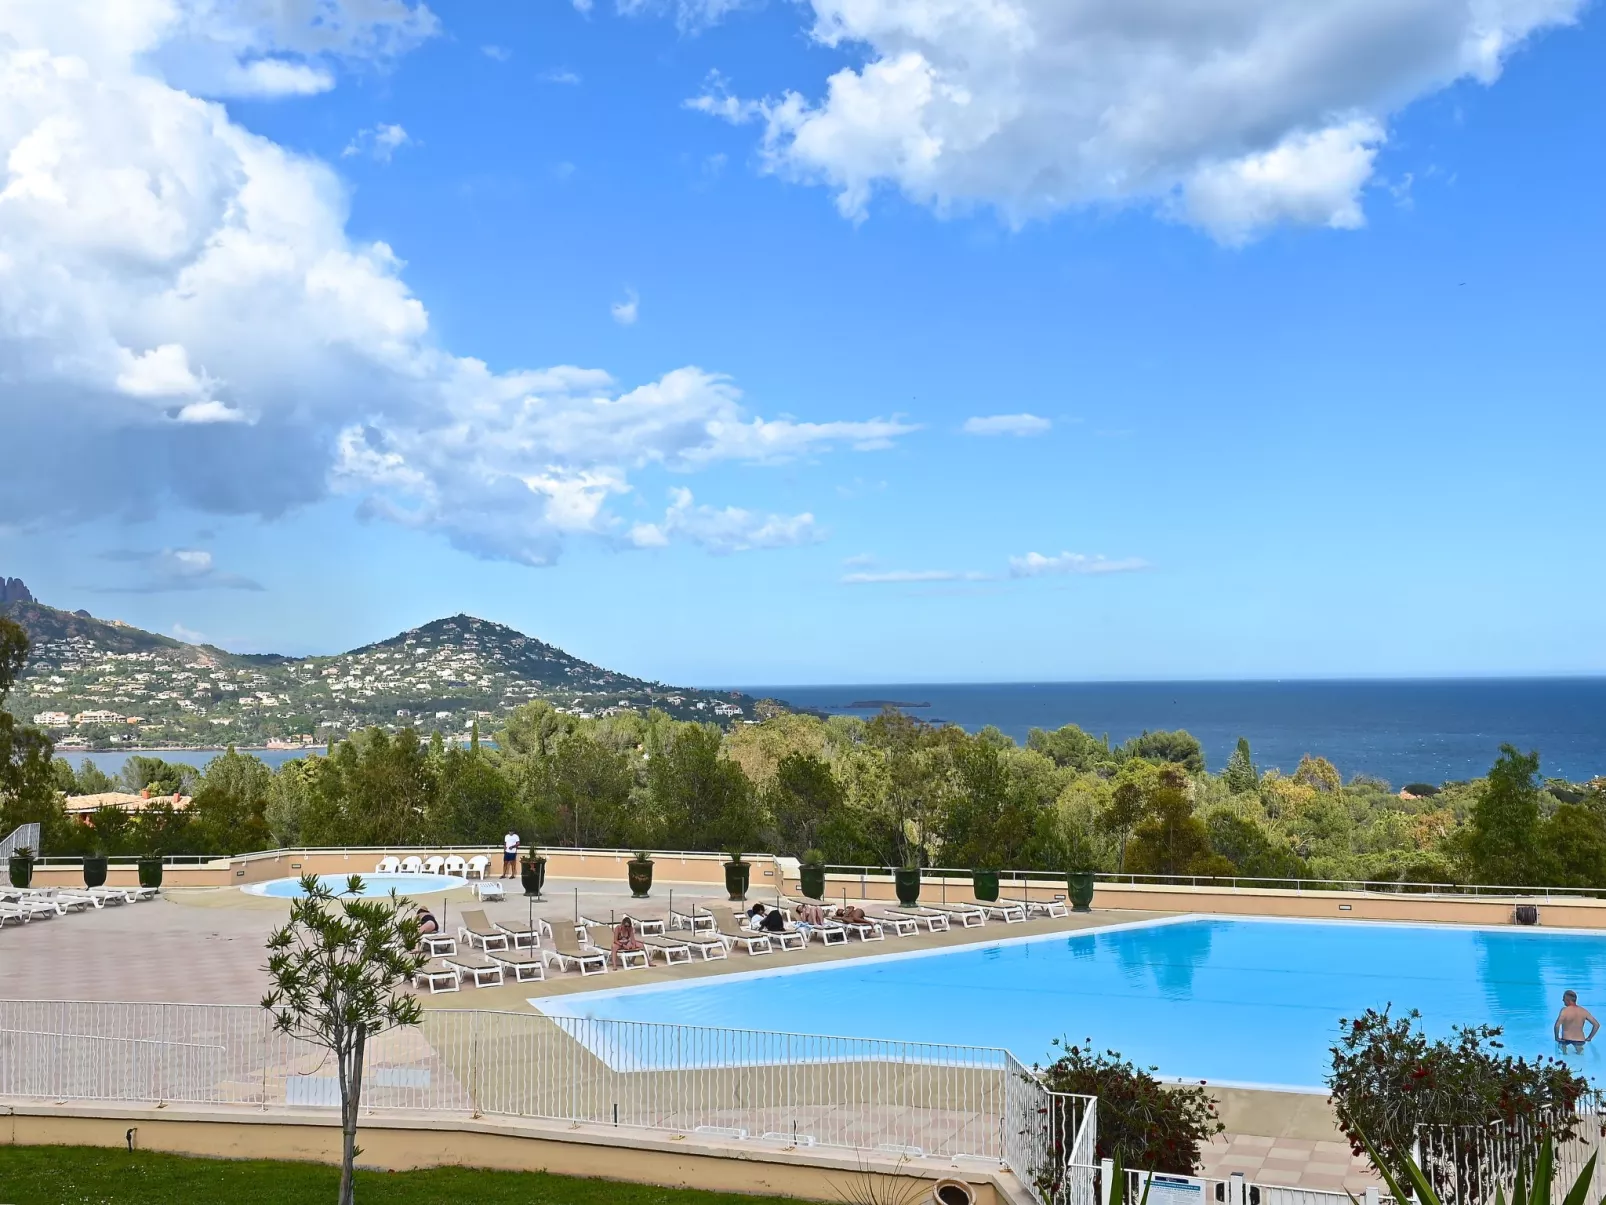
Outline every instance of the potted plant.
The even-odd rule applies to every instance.
[[[30,886],[35,860],[33,848],[28,847],[19,847],[12,854],[9,860],[9,874],[11,885],[17,888],[26,888]]]
[[[162,885],[164,870],[164,861],[161,855],[155,854],[147,854],[138,858],[137,863],[138,882],[141,887],[152,888],[158,888]]]
[[[633,899],[648,899],[653,878],[653,861],[647,851],[638,851],[627,865],[627,876]]]
[[[732,851],[729,855],[729,860],[724,863],[725,883],[730,901],[744,902],[750,879],[751,866],[742,860],[743,856],[741,852]]]
[[[996,869],[973,869],[972,874],[974,899],[986,902],[993,902],[998,899],[1000,890],[999,873]]]
[[[540,898],[545,876],[547,859],[537,851],[533,850],[523,858],[521,868],[521,881],[525,895],[536,899]]]
[[[800,883],[801,893],[808,898],[823,901],[825,892],[826,864],[823,852],[817,849],[808,849],[802,856],[800,868]]]
[[[1094,893],[1095,881],[1093,870],[1068,870],[1067,877],[1070,898],[1075,912],[1090,912]]]
[[[102,853],[84,855],[82,862],[82,871],[85,887],[92,888],[103,886],[106,882],[108,870],[108,857]]]
[[[920,893],[921,875],[917,852],[911,851],[904,866],[894,870],[895,889],[898,900],[902,906],[909,907],[917,903]]]

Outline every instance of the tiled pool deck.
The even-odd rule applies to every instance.
[[[5,994],[11,998],[256,1004],[267,990],[264,945],[268,933],[284,920],[289,902],[247,895],[234,887],[173,892],[158,900],[0,928],[0,964],[5,970]],[[803,952],[778,952],[756,962],[737,950],[728,960],[630,971],[627,980],[554,974],[551,980],[422,997],[426,1007],[481,1008],[528,1011],[528,998],[612,986],[716,975],[744,969],[874,956],[914,944],[927,948],[993,940],[1005,934],[1003,925],[991,923],[984,927],[881,943],[809,948]],[[1223,1177],[1241,1171],[1252,1181],[1316,1189],[1361,1191],[1374,1180],[1364,1160],[1353,1159],[1343,1143],[1239,1133],[1223,1135],[1206,1151],[1204,1175]],[[533,912],[555,924],[572,918],[576,910],[601,919],[628,908],[661,914],[669,902],[669,886],[657,885],[648,904],[632,900],[624,883],[557,880]],[[453,934],[462,908],[482,907],[493,917],[524,921],[533,909],[510,880],[508,900],[481,904],[467,888],[424,897]],[[1144,919],[1159,914],[1096,911],[1091,914],[1008,926],[1009,935],[1065,931]],[[674,885],[674,906],[724,905],[724,897],[704,887]],[[1275,1118],[1263,1128],[1278,1129]]]

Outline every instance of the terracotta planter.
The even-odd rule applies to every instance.
[[[900,904],[906,907],[914,905],[918,901],[921,885],[921,871],[916,867],[910,868],[898,868],[894,870],[895,891]]]
[[[1074,912],[1090,912],[1094,891],[1094,871],[1072,871],[1067,873],[1069,892]]]
[[[745,901],[750,879],[751,864],[735,861],[724,862],[725,882],[729,898],[733,902]]]
[[[521,870],[521,882],[526,896],[540,898],[545,875],[546,860],[543,856],[523,859]]]
[[[995,870],[974,870],[972,874],[974,895],[977,900],[992,902],[998,899],[1000,889],[999,882],[999,873]]]
[[[106,881],[108,870],[108,858],[104,856],[84,856],[82,866],[83,877],[86,887],[93,888],[103,886]]]
[[[627,877],[633,898],[640,899],[648,898],[653,879],[653,863],[651,859],[632,859],[627,864]]]
[[[826,870],[825,865],[802,865],[800,869],[801,891],[804,896],[813,899],[823,901],[825,892]]]

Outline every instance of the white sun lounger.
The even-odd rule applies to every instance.
[[[552,933],[551,927],[543,918],[536,917],[533,928],[518,923],[506,924],[497,919],[491,922],[495,930],[507,936],[511,941],[514,949],[532,949],[541,945],[542,936],[550,937]]]
[[[477,946],[482,949],[498,948],[507,950],[511,936],[495,928],[487,921],[484,910],[460,910],[459,938],[465,942],[471,949]]]
[[[473,881],[472,887],[476,895],[481,901],[490,900],[506,900],[506,895],[503,885],[500,881],[480,879]]]
[[[1019,902],[1001,898],[995,901],[985,901],[977,899],[962,902],[961,906],[982,910],[988,918],[1001,920],[1006,923],[1023,923],[1028,915],[1024,905]]]
[[[444,859],[443,868],[445,874],[464,877],[467,865],[461,855],[449,855]]]
[[[608,956],[605,952],[588,943],[582,944],[568,926],[560,925],[549,933],[549,940],[540,947],[542,959],[546,964],[557,963],[559,970],[578,969],[582,976],[606,973],[608,969]]]
[[[414,874],[423,872],[423,861],[418,855],[410,855],[402,860],[400,872]]]
[[[423,864],[424,872],[430,874],[441,874],[446,859],[439,855],[433,855],[424,860]]]
[[[455,968],[431,963],[420,968],[414,975],[414,982],[416,986],[427,988],[431,994],[448,991],[453,992],[460,990],[460,977]]]
[[[390,874],[397,873],[401,867],[400,859],[391,855],[387,855],[380,860],[376,866],[375,873],[382,874]]]
[[[755,956],[772,953],[773,945],[768,934],[760,933],[733,933],[722,929],[715,932],[730,949],[740,943],[750,956]]]
[[[538,955],[526,950],[490,950],[485,952],[485,957],[501,966],[504,972],[512,974],[516,983],[545,979],[545,963]]]
[[[1035,914],[1039,914],[1049,918],[1067,917],[1069,913],[1064,903],[1052,899],[1034,900],[1000,896],[997,903],[1019,906],[1028,918]]]
[[[884,929],[890,926],[897,937],[918,935],[920,924],[917,918],[881,910],[866,910],[867,917],[879,923]]]
[[[481,854],[468,859],[464,877],[484,880],[491,860],[488,856]]]
[[[446,957],[442,961],[457,971],[461,978],[468,979],[477,987],[502,986],[504,981],[502,965],[484,956],[469,951]]]
[[[699,907],[688,913],[672,909],[668,913],[669,929],[688,929],[696,931],[718,932],[719,922],[713,913]]]
[[[689,963],[692,961],[692,944],[656,934],[641,934],[640,938],[645,946],[660,953],[666,966],[681,962]],[[706,944],[717,945],[722,956],[725,950],[722,943],[714,942]]]
[[[630,912],[625,912],[621,919],[629,919],[635,927],[638,933],[644,935],[664,935],[666,931],[666,920],[662,918],[643,917]]]
[[[903,916],[920,923],[926,924],[930,932],[947,932],[950,928],[950,918],[948,913],[915,908],[889,908],[884,911],[891,914]],[[977,915],[974,920],[977,925],[984,925],[984,917]]]

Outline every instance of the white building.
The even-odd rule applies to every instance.
[[[68,727],[72,721],[68,714],[60,711],[45,711],[32,716],[32,724],[43,727]]]
[[[72,724],[105,724],[122,723],[123,717],[118,713],[107,710],[86,710],[78,713],[72,717]]]

